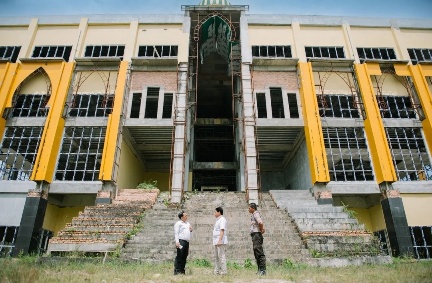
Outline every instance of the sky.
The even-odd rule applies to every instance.
[[[232,5],[249,5],[249,14],[275,14],[308,15],[352,16],[365,17],[402,18],[432,19],[432,0],[230,0]],[[181,5],[198,5],[201,0],[0,0],[0,17],[7,16],[31,16],[54,15],[77,15],[100,14],[182,14]]]

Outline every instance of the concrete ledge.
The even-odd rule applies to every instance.
[[[366,264],[374,265],[379,264],[391,264],[393,259],[389,256],[368,256],[366,257],[341,258],[323,258],[311,259],[309,263],[310,265],[320,267],[335,267],[354,266],[358,266]]]
[[[106,252],[115,250],[117,247],[117,243],[95,243],[89,244],[91,243],[85,244],[87,243],[77,244],[58,244],[52,243],[54,244],[49,244],[48,251],[48,253],[55,252],[78,252],[76,251],[85,252]]]
[[[360,181],[356,182],[330,182],[326,185],[326,189],[331,191],[333,195],[341,194],[345,195],[349,194],[360,195],[380,194],[380,190],[378,184],[374,181]]]
[[[97,194],[101,189],[102,191],[103,183],[100,181],[55,181],[50,184],[49,193],[60,194]]]
[[[0,181],[0,193],[23,193],[27,194],[29,190],[32,190],[36,188],[36,182],[32,181]]]
[[[396,182],[395,181],[392,185],[394,189],[398,190],[401,194],[431,194],[432,192],[432,181],[408,181],[406,182],[400,181]]]

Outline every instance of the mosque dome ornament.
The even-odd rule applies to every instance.
[[[231,5],[229,1],[225,0],[202,0],[199,5],[206,6],[222,6]]]

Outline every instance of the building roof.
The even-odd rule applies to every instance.
[[[212,5],[210,6],[217,5],[221,6],[224,5],[231,5],[229,1],[225,0],[202,0],[199,5],[209,6]]]

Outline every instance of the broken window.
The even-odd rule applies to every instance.
[[[256,94],[257,104],[258,118],[267,118],[266,100],[266,98],[265,93],[258,93]]]
[[[141,102],[142,94],[140,93],[133,93],[132,98],[131,109],[130,114],[130,118],[139,118],[140,110],[141,106]]]
[[[148,87],[147,90],[146,104],[145,111],[145,117],[143,118],[157,118],[158,103],[159,97],[159,88],[152,87]]]
[[[259,57],[280,58],[292,58],[291,47],[287,45],[288,46],[252,46],[252,56],[255,57]]]
[[[408,49],[408,52],[410,57],[413,64],[416,64],[420,62],[431,62],[432,60],[432,49],[428,49],[410,48],[412,49]],[[0,54],[1,56],[1,51]]]
[[[414,250],[416,258],[419,259],[431,259],[432,257],[432,226],[412,226],[410,227],[409,227],[413,245]]]
[[[357,48],[357,52],[358,54],[360,59],[370,59],[389,60],[396,60],[396,54],[393,48]]]
[[[63,142],[61,148],[55,176],[55,180],[68,181],[93,181],[98,180],[98,178],[105,138],[105,127],[66,127],[63,137]]]
[[[371,165],[371,162],[363,128],[323,128],[323,134],[328,162],[330,177],[331,181],[365,181],[374,180],[374,176]]]
[[[70,55],[72,48],[72,46],[35,46],[31,57],[34,58],[63,58],[67,63],[69,60]]]
[[[168,119],[172,118],[172,112],[173,98],[173,94],[171,93],[165,93],[164,96],[164,102],[162,114],[162,118],[164,119]]]
[[[282,89],[280,88],[270,88],[270,94],[272,113],[272,117],[275,118],[285,118],[285,117],[282,94]]]
[[[25,181],[30,179],[35,159],[37,154],[43,128],[41,127],[7,127],[0,147],[0,180],[16,180]]]
[[[0,59],[4,59],[8,60],[13,63],[15,63],[18,57],[21,47],[22,46],[0,46]]]
[[[318,95],[317,99],[320,115],[322,117],[326,117],[349,118],[359,118],[359,113],[358,108],[354,106],[353,97],[352,95]]]
[[[305,50],[307,59],[308,58],[345,58],[344,49],[343,47],[307,47],[306,45]]]
[[[382,118],[404,118],[415,119],[416,117],[414,109],[413,109],[410,97],[406,96],[391,96],[384,95],[377,97],[378,104]]]
[[[409,181],[432,180],[432,174],[430,158],[427,152],[425,143],[422,135],[421,128],[385,128],[388,142],[397,174],[398,180],[403,181]]]
[[[3,258],[11,256],[14,248],[19,227],[13,226],[0,226],[0,258]]]
[[[297,97],[295,93],[288,93],[288,102],[289,106],[290,118],[299,118],[299,111],[297,101]]]
[[[92,45],[88,45],[90,46],[86,46],[84,57],[112,57],[117,58],[117,57],[123,60],[123,58],[125,47],[124,45],[98,45],[94,46]]]
[[[379,240],[380,248],[381,252],[386,255],[389,255],[389,247],[387,230],[381,230],[373,233],[375,237]]]
[[[14,96],[14,100],[12,109],[10,111],[10,117],[46,117],[48,113],[48,109],[46,106],[49,100],[50,96],[46,95],[21,94],[20,94]]]
[[[149,46],[139,46],[138,55],[138,57],[152,57],[156,58],[171,57],[177,57],[178,51],[178,46],[167,45],[159,46],[155,46],[151,45]]]
[[[69,116],[74,117],[107,117],[112,111],[114,100],[114,95],[92,94],[77,94],[72,96],[73,97],[69,113]]]

